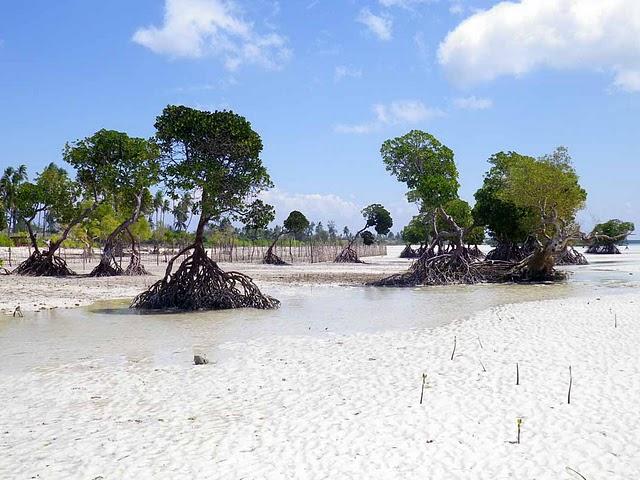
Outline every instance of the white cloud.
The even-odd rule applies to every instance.
[[[353,202],[334,194],[304,193],[289,193],[274,187],[274,189],[264,192],[259,196],[262,200],[274,206],[276,210],[276,222],[281,223],[292,210],[298,210],[305,214],[310,221],[322,221],[326,226],[326,221],[333,220],[339,225],[344,226],[345,224],[351,226],[357,223],[361,223],[361,208]]]
[[[346,78],[362,78],[362,70],[347,66],[343,65],[335,66],[334,77],[334,81],[338,82]]]
[[[264,34],[257,33],[253,24],[243,19],[235,3],[230,0],[165,0],[164,24],[160,27],[152,26],[138,29],[133,36],[133,41],[148,48],[154,52],[176,58],[198,58],[206,56],[221,57],[227,69],[234,70],[244,64],[252,64],[271,69],[279,69],[290,57],[291,53],[286,38],[273,32]]]
[[[356,19],[360,23],[366,26],[368,30],[372,32],[379,40],[386,41],[390,40],[392,37],[392,19],[385,15],[375,15],[367,8],[363,8]]]
[[[618,88],[631,91],[640,91],[640,0],[522,0],[518,2],[502,2],[485,11],[476,13],[459,24],[440,45],[438,55],[440,63],[455,82],[463,85],[489,81],[503,75],[519,76],[540,68],[565,69],[587,69],[610,71],[614,76],[613,84]]]
[[[493,101],[488,98],[480,98],[473,96],[467,97],[462,97],[454,99],[454,105],[456,108],[468,110],[483,110],[491,108],[493,105]]]
[[[425,106],[422,102],[414,100],[403,100],[401,101],[395,101],[388,104],[375,104],[372,108],[375,118],[369,122],[357,124],[338,124],[333,128],[337,133],[360,134],[365,134],[380,130],[385,126],[415,124],[436,117],[444,115],[441,110],[432,108]]]

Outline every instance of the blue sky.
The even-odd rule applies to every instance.
[[[580,217],[587,229],[596,221],[618,216],[640,224],[637,199],[640,176],[640,3],[636,0],[524,0],[507,4],[488,0],[140,0],[67,0],[63,2],[36,1],[4,3],[0,17],[0,167],[26,162],[32,173],[51,161],[59,162],[64,142],[89,135],[100,128],[116,129],[138,136],[152,136],[154,117],[168,104],[184,104],[205,109],[230,108],[247,117],[264,140],[263,158],[277,187],[264,196],[277,207],[280,219],[296,207],[317,221],[333,219],[340,225],[357,226],[360,208],[374,202],[388,205],[400,229],[416,210],[404,200],[405,188],[385,172],[378,152],[382,141],[416,128],[431,132],[455,151],[462,181],[461,196],[471,202],[487,168],[486,159],[495,152],[506,149],[537,156],[567,145],[589,196],[587,208]]]

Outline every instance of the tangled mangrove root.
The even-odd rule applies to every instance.
[[[366,263],[359,259],[356,251],[350,246],[347,246],[341,251],[339,255],[335,257],[334,263]]]
[[[54,255],[49,256],[48,254],[40,252],[33,252],[30,257],[19,265],[12,273],[25,276],[38,276],[61,277],[76,275],[67,265],[65,261],[61,257]]]
[[[588,265],[588,261],[584,255],[572,247],[568,247],[563,251],[558,254],[555,259],[555,265]]]
[[[275,309],[280,305],[279,301],[273,298],[262,294],[251,278],[238,272],[225,272],[211,259],[207,256],[203,248],[196,247],[192,254],[185,259],[174,274],[171,273],[172,263],[169,264],[165,277],[153,285],[146,291],[137,296],[131,304],[131,308],[150,310],[174,310],[185,311],[242,308]]]
[[[468,250],[469,256],[473,259],[481,259],[485,257],[484,253],[481,251],[477,245],[472,246],[474,247],[469,247]]]
[[[593,254],[621,254],[620,250],[619,250],[615,244],[593,244],[595,245],[590,245],[586,251],[586,253]]]
[[[113,258],[112,259],[103,261],[103,259],[101,259],[100,263],[90,272],[89,277],[103,277],[120,276],[124,274],[123,270]]]
[[[288,263],[282,260],[279,256],[274,253],[272,248],[269,248],[262,262],[263,264],[276,265],[280,266],[289,265]]]
[[[368,284],[372,286],[395,287],[408,287],[432,285],[467,284],[475,284],[485,280],[483,273],[478,267],[478,262],[473,262],[466,248],[455,252],[436,255],[426,252],[413,264],[407,272],[390,276]]]
[[[142,276],[149,275],[149,273],[142,264],[139,256],[132,255],[130,259],[130,263],[124,271],[123,274],[126,276]]]
[[[404,249],[402,251],[399,256],[399,258],[417,258],[420,256],[418,252],[411,247],[411,245],[406,245]]]

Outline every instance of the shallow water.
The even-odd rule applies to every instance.
[[[282,307],[276,311],[241,310],[176,314],[140,314],[129,310],[126,302],[107,302],[87,308],[43,311],[25,319],[3,318],[0,322],[0,349],[3,353],[0,370],[51,366],[99,359],[114,362],[150,362],[157,365],[191,362],[194,353],[205,353],[211,361],[225,357],[225,345],[229,342],[248,341],[269,335],[314,335],[325,336],[400,329],[428,328],[465,318],[481,310],[509,303],[600,294],[626,293],[631,288],[638,288],[638,261],[635,254],[597,259],[590,266],[570,268],[571,276],[566,282],[546,285],[482,285],[394,289],[321,285],[288,286],[272,284],[263,290],[282,300]]]

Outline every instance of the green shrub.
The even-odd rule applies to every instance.
[[[3,233],[0,233],[0,247],[9,247],[13,246],[13,244],[10,238],[7,234]]]

